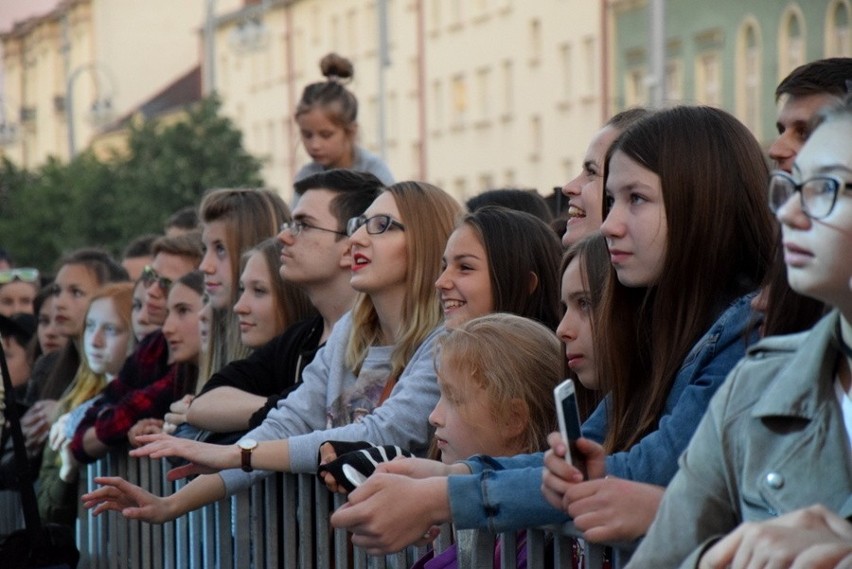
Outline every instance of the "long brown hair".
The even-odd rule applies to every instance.
[[[605,449],[609,452],[624,451],[656,428],[674,379],[690,349],[732,300],[759,287],[772,260],[776,232],[764,198],[768,172],[759,144],[743,124],[722,110],[706,107],[677,107],[651,114],[627,129],[609,149],[604,172],[605,185],[612,155],[618,151],[659,176],[668,227],[668,241],[661,274],[652,286],[632,288],[620,284],[612,267],[601,306],[596,316],[599,334],[595,334],[595,351],[600,377],[605,378],[612,395]]]
[[[406,244],[408,265],[406,275],[406,294],[402,312],[402,328],[399,332],[391,358],[391,370],[388,386],[392,386],[396,381],[420,344],[441,321],[441,308],[433,285],[440,273],[442,254],[457,217],[462,212],[459,204],[448,194],[439,188],[428,183],[409,181],[393,184],[384,190],[393,196],[405,227]],[[352,312],[352,330],[348,344],[346,358],[347,363],[357,375],[370,347],[377,343],[381,326],[370,296],[362,293],[357,296]]]

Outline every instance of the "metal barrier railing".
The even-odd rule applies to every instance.
[[[247,490],[162,525],[154,525],[126,519],[119,515],[93,516],[81,506],[77,524],[77,537],[81,555],[80,567],[93,569],[276,568],[322,569],[407,568],[426,552],[425,548],[411,547],[399,553],[381,557],[371,556],[351,544],[346,531],[332,528],[329,522],[330,513],[344,502],[344,496],[330,494],[314,475],[275,475]],[[95,476],[118,475],[158,495],[171,494],[186,482],[167,483],[165,474],[169,467],[166,461],[129,458],[125,452],[116,452],[84,468],[81,478],[81,491],[93,491]],[[567,527],[527,530],[526,548],[528,568],[571,567],[574,529]],[[492,569],[494,565],[496,536],[479,530],[474,534],[471,566],[478,569]],[[510,532],[499,536],[501,569],[516,567],[516,535]],[[585,561],[588,569],[601,567],[601,547],[587,547]],[[446,525],[433,546],[440,553],[452,542],[451,529]]]

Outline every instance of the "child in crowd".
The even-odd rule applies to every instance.
[[[394,184],[394,177],[381,158],[371,153],[356,143],[358,128],[357,119],[358,103],[356,97],[343,84],[354,76],[354,68],[349,60],[332,52],[322,58],[320,66],[323,75],[327,80],[310,84],[305,87],[295,112],[295,120],[298,125],[304,147],[311,159],[310,163],[302,167],[295,176],[295,182],[322,171],[337,167],[372,173],[386,185]]]
[[[538,321],[553,330],[558,322],[558,259],[561,251],[558,238],[543,221],[531,214],[498,206],[485,206],[476,211],[465,215],[457,225],[447,242],[442,261],[443,270],[435,283],[444,313],[444,326],[453,329],[474,318],[496,312],[510,313]],[[321,446],[321,464],[328,465],[337,459],[336,443],[330,442]],[[322,474],[331,491],[337,491],[337,483],[331,474]]]
[[[71,384],[57,404],[57,417],[51,428],[48,444],[44,449],[37,495],[40,515],[43,521],[71,525],[76,518],[78,496],[77,492],[78,464],[69,450],[70,439],[89,402],[117,375],[135,343],[131,328],[130,318],[133,285],[129,283],[114,283],[101,288],[92,296],[85,318],[83,345],[85,355]]]
[[[161,523],[249,486],[254,468],[301,472],[315,471],[317,447],[326,439],[365,440],[377,444],[394,444],[419,452],[425,451],[431,432],[426,418],[439,397],[431,351],[440,332],[440,309],[432,285],[440,270],[440,257],[460,206],[442,190],[421,182],[405,182],[390,186],[378,196],[362,216],[351,219],[347,227],[352,261],[350,285],[361,293],[352,310],[336,324],[328,341],[304,372],[304,381],[239,445],[218,446],[159,435],[145,437],[146,446],[131,452],[135,456],[181,456],[191,463],[170,477],[224,470],[219,474],[198,477],[176,493],[162,499],[119,478],[96,478],[104,487],[84,496],[84,503],[98,513],[113,509],[128,517]]]
[[[582,426],[585,438],[606,444],[603,448],[589,441],[580,450],[591,455],[589,477],[615,477],[664,486],[675,473],[677,457],[685,447],[711,396],[754,337],[749,301],[770,263],[773,244],[773,225],[763,203],[766,169],[759,144],[742,124],[722,110],[694,107],[679,107],[649,115],[630,126],[609,150],[604,177],[609,212],[602,228],[607,240],[612,264],[595,331],[597,371],[609,396]],[[422,469],[406,460],[384,465],[385,470],[423,477],[438,474],[471,474],[423,481],[422,499],[399,508],[399,491],[411,492],[411,487],[396,484],[397,478],[373,477],[349,497],[351,506],[335,514],[334,524],[358,530],[352,541],[373,551],[396,550],[416,540],[433,523],[452,519],[459,528],[487,527],[495,532],[565,521],[561,500],[569,486],[582,483],[582,474],[564,462],[564,444],[555,451],[566,470],[544,482],[549,505],[541,492],[542,455],[493,460],[472,459],[445,469]],[[398,528],[400,517],[425,521]]]
[[[765,339],[737,366],[715,398],[680,462],[680,470],[668,488],[656,520],[630,565],[637,567],[825,567],[846,566],[852,558],[852,527],[849,522],[852,487],[852,463],[850,459],[852,432],[852,294],[849,288],[852,271],[848,253],[852,247],[852,147],[852,98],[829,112],[797,155],[791,174],[774,172],[769,183],[770,204],[781,223],[788,282],[795,292],[820,300],[834,309],[809,332]],[[709,547],[742,522],[746,522],[730,536]]]
[[[461,324],[437,341],[435,359],[441,398],[428,418],[435,430],[435,438],[443,464],[451,464],[475,454],[505,456],[538,451],[544,449],[546,435],[557,426],[552,401],[552,390],[562,378],[563,362],[559,342],[546,327],[531,320],[507,313],[497,313],[476,318]],[[419,569],[444,568],[462,566],[458,559],[466,554],[464,533],[460,532],[456,544],[433,558],[431,552],[414,566]],[[526,567],[525,534],[519,536],[516,567]]]
[[[39,271],[34,268],[12,268],[0,270],[0,315],[7,316],[19,313],[35,314],[33,303],[40,286]]]

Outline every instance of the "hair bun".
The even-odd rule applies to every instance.
[[[320,60],[320,68],[323,75],[330,81],[335,80],[343,82],[353,78],[354,74],[354,67],[350,60],[335,53],[329,53]]]

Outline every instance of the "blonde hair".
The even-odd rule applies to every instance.
[[[562,379],[564,357],[560,343],[552,331],[536,321],[509,313],[494,313],[470,320],[439,338],[436,345],[436,368],[450,367],[461,372],[459,376],[467,378],[485,390],[494,419],[508,416],[514,403],[520,400],[526,408],[528,423],[522,433],[521,452],[533,452],[546,449],[546,436],[557,428],[553,399],[553,389]]]
[[[405,229],[407,260],[406,281],[405,285],[407,291],[402,311],[402,328],[399,332],[391,358],[391,371],[388,384],[391,388],[416,350],[426,337],[441,321],[442,315],[434,285],[440,273],[442,253],[457,218],[462,211],[459,203],[438,187],[426,183],[410,181],[393,184],[384,190],[393,196]],[[352,312],[352,328],[347,348],[346,363],[357,375],[370,347],[378,341],[380,334],[380,325],[376,311],[369,296],[365,294],[358,294]]]
[[[71,410],[100,393],[106,385],[107,381],[105,374],[96,374],[89,367],[84,355],[74,378],[58,402],[56,413],[57,417]],[[135,343],[135,337],[132,331],[132,322],[131,315],[132,309],[134,284],[129,282],[107,284],[95,292],[90,299],[86,314],[94,302],[101,299],[108,299],[112,300],[115,311],[122,324],[129,331],[128,352],[132,349]]]

